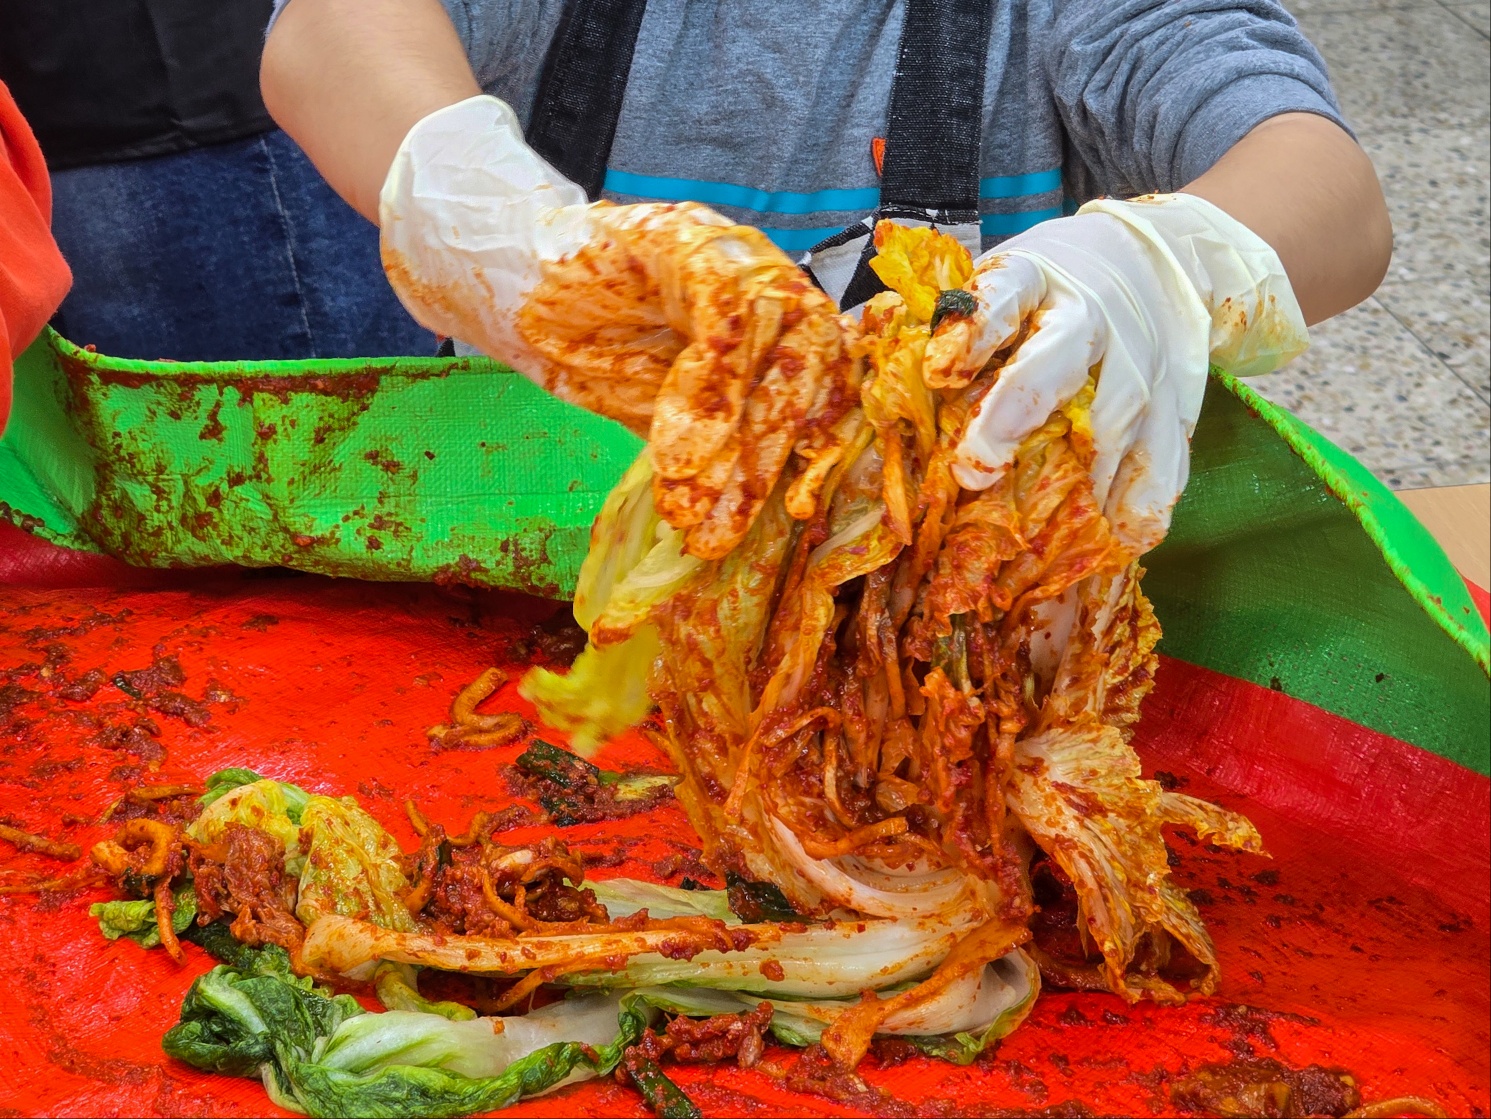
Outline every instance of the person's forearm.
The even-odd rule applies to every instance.
[[[480,93],[460,40],[439,0],[290,0],[266,41],[261,70],[263,100],[274,119],[304,150],[331,186],[359,212],[377,222],[379,194],[396,151],[411,127],[429,113]]]
[[[1272,118],[1253,129],[1207,172],[1182,189],[1207,200],[1244,224],[1274,248],[1289,277],[1307,323],[1314,324],[1359,304],[1375,290],[1387,270],[1392,248],[1392,230],[1381,188],[1370,160],[1350,136],[1331,121],[1313,114],[1295,113]]]

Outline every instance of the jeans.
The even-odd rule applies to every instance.
[[[338,198],[294,142],[281,131],[272,131],[252,138],[165,156],[54,172],[54,234],[74,273],[74,285],[52,324],[66,339],[116,357],[186,360],[290,359],[434,354],[436,339],[403,310],[382,272],[376,228]]]

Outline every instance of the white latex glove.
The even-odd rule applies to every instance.
[[[1090,202],[1071,217],[1044,222],[978,259],[970,286],[976,298],[973,315],[943,319],[928,348],[925,366],[928,382],[935,387],[965,384],[1002,350],[1019,341],[966,427],[953,471],[964,488],[985,489],[1009,466],[1021,441],[1082,389],[1094,367],[1099,377],[1091,416],[1095,454],[1092,470],[1095,493],[1120,541],[1138,555],[1157,544],[1168,530],[1171,511],[1187,481],[1190,439],[1201,405],[1210,360],[1231,373],[1244,376],[1271,371],[1304,351],[1309,341],[1300,309],[1278,258],[1270,246],[1219,208],[1195,196],[1178,194]]]
[[[685,533],[686,548],[703,559],[720,557],[741,539],[795,452],[801,461],[787,496],[788,510],[800,518],[812,515],[819,486],[846,445],[848,414],[857,396],[857,371],[836,306],[756,229],[738,226],[699,204],[589,205],[582,192],[527,147],[514,111],[495,97],[477,96],[433,113],[410,129],[395,158],[380,196],[383,265],[402,302],[421,324],[475,346],[512,366],[557,396],[618,420],[648,439],[658,513]]]
[[[585,194],[528,147],[513,109],[497,98],[478,95],[430,114],[412,127],[397,152],[380,194],[379,216],[384,269],[401,300],[416,319],[438,333],[458,338],[540,381],[547,364],[517,335],[516,314],[526,295],[539,283],[541,264],[572,254],[591,238],[589,208]]]

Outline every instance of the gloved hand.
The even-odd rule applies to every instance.
[[[964,488],[985,489],[1008,467],[1020,442],[1081,389],[1094,369],[1099,376],[1091,416],[1095,456],[1091,469],[1096,494],[1120,542],[1138,556],[1162,540],[1188,475],[1189,441],[1199,413],[1210,361],[1239,376],[1268,372],[1301,353],[1309,342],[1300,309],[1275,251],[1243,225],[1199,197],[1178,194],[1089,202],[1072,217],[1044,222],[978,259],[970,286],[975,296],[972,314],[944,317],[928,346],[923,373],[932,387],[965,385],[993,359],[1002,360],[997,380],[970,418],[958,448],[954,474]]]
[[[705,559],[722,556],[742,538],[794,451],[804,460],[788,494],[788,510],[801,519],[812,515],[818,487],[844,449],[859,369],[846,346],[847,330],[832,302],[757,230],[738,226],[701,205],[588,205],[583,193],[527,147],[513,110],[495,98],[480,95],[438,111],[413,126],[398,151],[380,196],[384,269],[404,304],[418,321],[505,362],[559,397],[618,420],[649,440],[656,508],[674,527],[686,529],[686,550]]]

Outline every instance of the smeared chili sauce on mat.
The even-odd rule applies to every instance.
[[[1464,770],[1464,796],[1423,826],[1432,846],[1412,827],[1414,786],[1459,779],[1410,753],[1393,762],[1435,770],[1397,795],[1406,816],[1345,819],[1300,810],[1299,789],[1256,782],[1246,799],[1206,773],[1234,774],[1233,750],[1330,761],[1328,715],[1274,692],[1166,660],[1136,742],[1149,770],[1255,820],[1274,858],[1238,857],[1171,834],[1175,878],[1194,898],[1216,939],[1224,974],[1219,996],[1178,1007],[1130,1006],[1107,993],[1044,991],[1027,1023],[966,1069],[882,1047],[859,1071],[883,1102],[862,1107],[790,1090],[794,1053],[769,1043],[753,1064],[668,1065],[668,1072],[708,1115],[936,1115],[1180,1114],[1170,1088],[1205,1064],[1262,1060],[1350,1069],[1365,1101],[1410,1095],[1434,1097],[1453,1115],[1486,1115],[1491,1044],[1485,883],[1474,885],[1476,834],[1484,846],[1484,779]],[[676,884],[702,875],[695,838],[676,802],[620,819],[561,827],[541,822],[507,769],[533,736],[499,749],[430,751],[425,731],[446,717],[454,696],[483,669],[496,665],[516,679],[529,662],[564,659],[552,640],[554,603],[422,586],[372,585],[275,574],[180,582],[191,589],[0,589],[0,823],[85,850],[119,826],[97,821],[110,807],[127,818],[155,788],[197,784],[216,769],[242,765],[318,792],[353,795],[411,852],[419,843],[403,806],[411,798],[428,818],[459,830],[476,814],[522,807],[498,841],[524,844],[555,833],[585,861],[587,879],[623,874]],[[256,1082],[204,1074],[166,1059],[158,1046],[192,980],[212,963],[192,944],[180,968],[163,953],[101,938],[86,906],[111,890],[1,898],[0,1108],[31,1114],[278,1114]],[[606,1079],[509,1109],[515,1115],[645,1115],[632,1090]],[[619,771],[669,771],[667,760],[635,733],[605,748],[594,762]],[[70,864],[0,842],[0,870],[59,876]],[[535,716],[510,683],[482,706]],[[1413,751],[1402,743],[1370,735],[1372,750]]]

